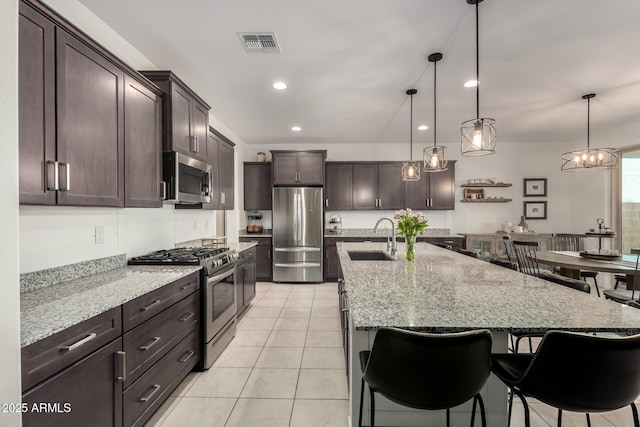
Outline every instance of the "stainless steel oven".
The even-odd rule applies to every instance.
[[[205,369],[210,367],[234,336],[236,331],[236,293],[234,281],[235,281],[235,262],[226,268],[212,276],[205,276],[206,283],[205,300],[204,307],[205,313],[204,336],[206,337],[205,342],[205,348],[203,360]]]

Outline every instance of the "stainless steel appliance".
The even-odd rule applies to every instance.
[[[163,179],[165,187],[165,193],[164,198],[166,202],[191,204],[200,203],[207,203],[211,202],[211,172],[212,168],[210,165],[177,152],[165,152],[163,155]]]
[[[228,248],[176,248],[176,249],[156,251],[150,254],[130,259],[128,264],[137,265],[203,265],[201,276],[201,306],[203,323],[201,327],[202,346],[201,350],[202,358],[199,365],[199,369],[208,369],[236,334],[236,305],[235,270],[237,257],[237,252]]]
[[[314,187],[274,187],[273,192],[272,236],[273,240],[273,282],[312,282],[319,283],[323,281],[323,211],[324,207],[323,198],[323,189]]]

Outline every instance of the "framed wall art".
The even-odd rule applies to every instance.
[[[547,219],[547,201],[526,202],[525,200],[524,205],[524,211],[525,219]]]
[[[524,178],[524,197],[547,197],[547,178]]]

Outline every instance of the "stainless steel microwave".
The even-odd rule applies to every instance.
[[[211,202],[211,185],[212,187],[211,177],[212,167],[208,164],[177,152],[165,152],[163,156],[163,178],[166,188],[164,200],[167,202],[174,203],[185,203],[190,204]]]

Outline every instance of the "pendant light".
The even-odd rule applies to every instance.
[[[413,96],[417,93],[417,89],[410,89],[406,91],[406,95],[410,95],[411,99],[411,105],[410,128],[410,161],[403,164],[402,169],[402,181],[416,181],[420,180],[420,166],[419,162],[412,162],[412,144],[413,124],[412,120],[413,112]]]
[[[444,56],[440,53],[433,53],[428,56],[428,61],[434,63],[434,109],[433,132],[434,143],[432,147],[427,147],[423,149],[423,164],[425,172],[437,172],[446,171],[448,161],[447,156],[446,147],[442,146],[437,146],[436,139],[437,134],[436,131],[436,82],[437,77],[436,70],[437,62],[441,60]]]
[[[478,4],[484,0],[465,0],[469,4],[475,5],[476,11],[476,88],[476,119],[466,121],[461,124],[461,154],[464,156],[481,156],[495,153],[496,135],[495,120],[491,118],[481,118],[479,111],[479,90],[480,86],[479,71],[479,40],[478,29],[479,25],[478,10]]]
[[[590,149],[590,99],[595,97],[595,94],[588,94],[581,97],[587,100],[587,149],[564,153],[562,156],[562,162],[561,171],[574,171],[597,170],[611,169],[617,166],[618,157],[614,149],[608,148],[604,148]]]

